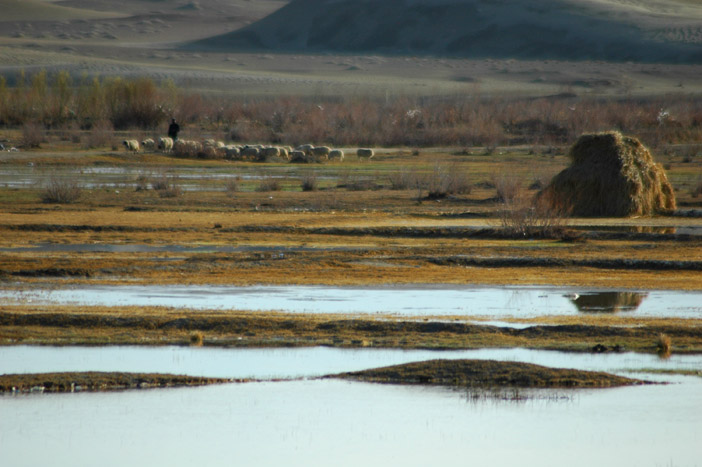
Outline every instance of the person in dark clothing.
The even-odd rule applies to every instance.
[[[175,118],[173,118],[170,125],[169,124],[168,132],[168,136],[174,140],[174,141],[177,140],[177,136],[180,129],[179,125],[176,122]]]

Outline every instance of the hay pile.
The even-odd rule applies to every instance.
[[[574,216],[591,217],[616,217],[648,215],[667,212],[677,208],[674,193],[663,168],[653,161],[651,154],[637,139],[624,136],[617,132],[582,135],[569,152],[572,162],[571,166],[559,173],[546,188],[537,195],[537,201],[542,205]]]

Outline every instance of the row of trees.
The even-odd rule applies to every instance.
[[[223,138],[237,141],[297,144],[310,142],[314,144],[393,146],[480,146],[491,147],[514,144],[555,145],[572,142],[582,133],[615,129],[638,137],[654,149],[662,144],[702,142],[702,98],[684,95],[649,98],[580,98],[572,95],[535,99],[513,98],[483,98],[476,95],[380,98],[364,97],[274,97],[261,98],[226,96],[209,97],[181,90],[171,81],[157,83],[149,78],[124,78],[118,77],[73,79],[66,70],[51,75],[43,70],[30,77],[21,72],[9,87],[5,76],[0,76],[0,126],[39,125],[48,130],[76,125],[85,130],[100,128],[150,130],[161,126],[173,116],[183,124],[217,133]]]

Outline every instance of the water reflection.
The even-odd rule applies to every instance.
[[[637,292],[607,291],[603,292],[576,294],[570,298],[572,303],[577,307],[578,311],[589,313],[613,313],[621,311],[632,311],[637,309],[648,295],[647,293]]]

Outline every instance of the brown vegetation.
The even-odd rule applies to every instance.
[[[230,382],[231,380],[178,375],[146,373],[98,372],[68,372],[64,373],[10,374],[0,375],[0,392],[52,392],[109,391],[133,389],[141,389],[206,385]]]
[[[643,381],[618,376],[606,373],[568,369],[551,368],[527,363],[484,360],[432,360],[339,374],[329,377],[388,384],[413,384],[492,389],[493,388],[599,388],[641,384]]]
[[[263,98],[208,96],[186,92],[169,81],[159,84],[148,78],[86,78],[76,84],[67,72],[52,74],[41,71],[29,76],[23,72],[13,79],[15,87],[8,87],[6,77],[0,76],[0,126],[32,128],[32,136],[26,141],[31,147],[41,140],[42,129],[78,128],[91,131],[86,139],[86,148],[105,144],[104,129],[151,129],[163,127],[169,118],[176,117],[184,128],[184,134],[191,134],[187,126],[198,127],[197,132],[219,135],[226,134],[232,141],[301,144],[310,142],[337,146],[482,147],[484,153],[493,154],[498,146],[528,145],[549,148],[561,146],[585,133],[613,128],[634,135],[653,148],[682,143],[697,143],[702,137],[702,112],[699,98],[692,96],[676,96],[599,100],[568,95],[535,99],[505,98],[480,98],[469,94],[450,98],[412,98],[401,96],[380,99],[371,97],[325,98]]]

